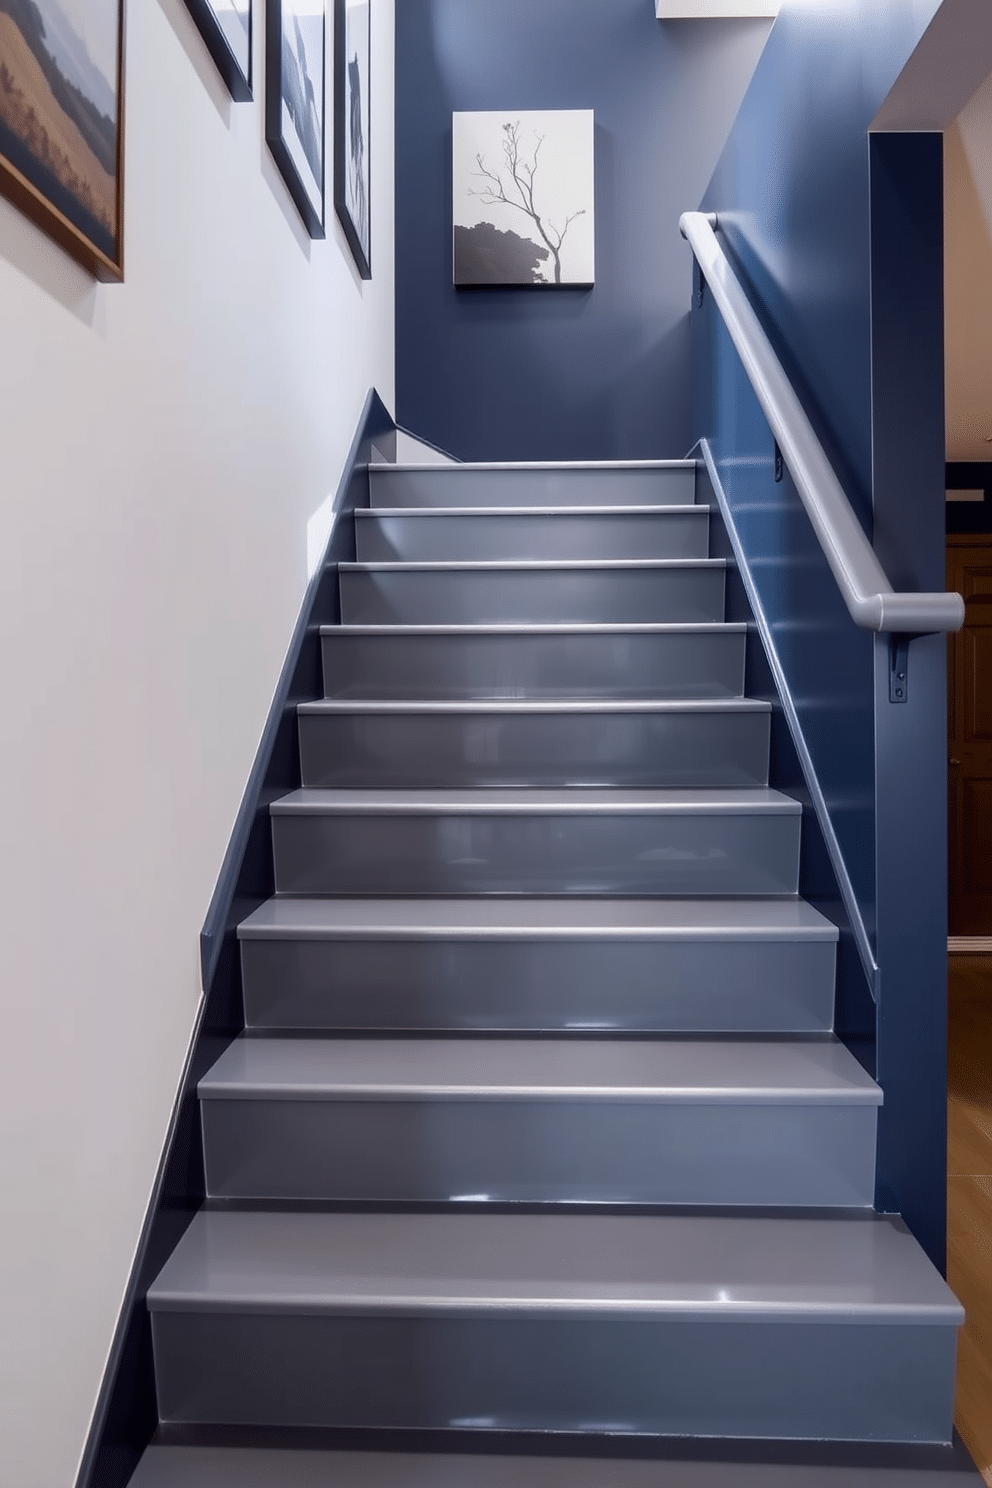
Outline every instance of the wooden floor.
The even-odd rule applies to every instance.
[[[966,1323],[959,1342],[956,1426],[990,1487],[992,1483],[992,957],[949,957],[948,1158],[948,1281],[967,1311]]]

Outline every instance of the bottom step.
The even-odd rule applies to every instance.
[[[129,1488],[502,1488],[981,1488],[982,1480],[963,1446],[932,1448],[839,1449],[823,1443],[789,1444],[779,1453],[760,1444],[728,1444],[714,1461],[712,1444],[671,1443],[671,1454],[657,1461],[617,1457],[526,1456],[384,1451],[285,1450],[220,1447],[152,1445],[145,1453]]]
[[[176,1424],[538,1431],[947,1443],[951,1436],[958,1304],[901,1221],[860,1211],[817,1218],[760,1215],[458,1215],[246,1213],[200,1212],[149,1292],[161,1421]]]

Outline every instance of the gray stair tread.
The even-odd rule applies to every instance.
[[[151,1311],[286,1311],[305,1314],[492,1315],[690,1318],[745,1322],[802,1322],[960,1325],[964,1311],[901,1221],[860,1210],[826,1217],[658,1215],[354,1214],[220,1211],[198,1212],[147,1295]]]
[[[214,1099],[541,1099],[632,1100],[664,1103],[830,1105],[881,1105],[881,1091],[841,1042],[829,1037],[819,1040],[707,1040],[635,1039],[631,1040],[541,1039],[268,1039],[253,1037],[234,1040],[199,1083],[199,1096]]]
[[[872,1448],[869,1464],[759,1461],[752,1443],[741,1454],[752,1459],[735,1462],[725,1444],[716,1462],[681,1456],[677,1447],[666,1460],[499,1455],[362,1452],[153,1445],[146,1449],[129,1488],[329,1488],[520,1488],[968,1488],[981,1488],[981,1476],[962,1462],[963,1449]],[[939,1451],[946,1453],[948,1466],[930,1466]],[[817,1457],[817,1444],[809,1444],[802,1456]],[[847,1448],[845,1458],[855,1457],[858,1449]]]
[[[461,475],[474,472],[507,471],[597,471],[650,470],[696,470],[697,462],[692,459],[671,460],[544,461],[522,462],[460,462],[429,467],[430,473],[456,473]],[[416,464],[390,464],[371,467],[374,474],[392,472],[422,474],[426,467]]]
[[[771,704],[762,700],[723,697],[694,699],[564,699],[550,698],[448,699],[319,699],[297,705],[297,713],[308,716],[361,713],[432,714],[437,713],[460,714],[591,714],[765,714],[771,712]]]
[[[660,788],[648,790],[572,787],[561,789],[496,787],[471,789],[374,790],[301,788],[270,803],[272,815],[363,814],[414,815],[446,813],[501,815],[606,813],[611,814],[666,813],[672,815],[720,814],[729,815],[801,815],[801,803],[770,788]]]
[[[553,573],[570,571],[607,572],[628,571],[657,571],[693,569],[704,570],[725,570],[728,561],[721,558],[673,558],[669,559],[521,560],[382,561],[372,562],[342,562],[338,564],[338,573],[422,573],[548,571]]]
[[[320,636],[366,636],[379,638],[398,635],[471,637],[497,635],[519,636],[540,635],[558,636],[589,635],[623,636],[628,635],[747,634],[746,622],[693,621],[689,622],[600,623],[584,622],[509,622],[472,625],[442,624],[325,624],[320,627]]]
[[[711,507],[700,504],[681,504],[677,505],[637,505],[633,506],[611,505],[596,506],[584,505],[570,507],[558,505],[442,507],[389,507],[359,508],[354,511],[357,520],[375,520],[384,517],[405,519],[409,518],[496,517],[570,517],[661,516],[710,514]]]
[[[809,904],[800,898],[628,899],[620,898],[316,899],[274,897],[265,902],[237,927],[240,939],[363,939],[369,936],[402,939],[584,938],[657,939],[674,942],[697,940],[770,940],[837,941],[839,930]]]

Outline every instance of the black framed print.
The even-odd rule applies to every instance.
[[[249,101],[252,97],[252,44],[253,0],[184,0],[234,101]]]
[[[324,230],[326,22],[325,0],[266,0],[266,26],[265,132],[267,142],[311,238],[324,238]]]
[[[335,63],[334,69],[335,127],[334,205],[362,279],[371,279],[370,207],[370,0],[334,0]]]
[[[0,191],[98,280],[119,282],[123,277],[123,152],[124,0],[0,0]]]

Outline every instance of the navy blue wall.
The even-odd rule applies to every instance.
[[[396,7],[396,171],[397,419],[401,425],[464,459],[681,457],[689,447],[688,319],[691,259],[677,232],[680,213],[698,204],[769,26],[765,21],[658,23],[650,0],[402,0]],[[590,290],[454,290],[451,281],[451,112],[502,109],[593,108],[596,120],[596,285]]]
[[[872,120],[937,8],[937,0],[786,0],[702,205],[719,215],[720,235],[896,588],[943,589],[942,144],[940,135],[868,135]],[[912,643],[908,704],[889,702],[887,641],[857,632],[840,601],[790,481],[774,482],[772,439],[708,297],[694,317],[695,436],[708,438],[749,559],[840,846],[875,950],[876,1070],[886,1098],[879,1127],[878,1203],[901,1211],[938,1264],[943,1261],[946,983],[946,643],[939,637]]]
[[[940,0],[785,0],[704,200],[705,209],[719,211],[725,244],[752,285],[768,331],[800,383],[808,412],[813,417],[864,520],[869,520],[872,463],[869,172],[868,130],[873,119],[937,9]]]

